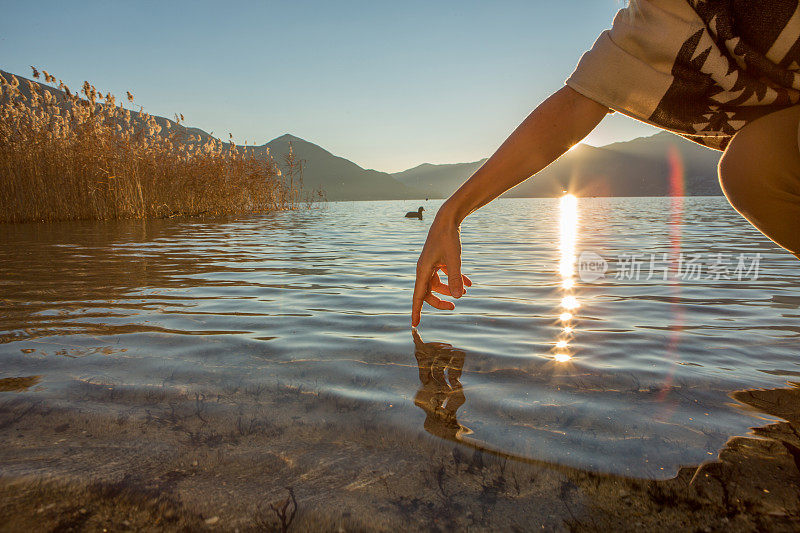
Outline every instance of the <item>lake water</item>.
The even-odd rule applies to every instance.
[[[800,262],[756,232],[720,198],[581,199],[574,205],[554,199],[501,199],[473,215],[463,225],[463,270],[475,282],[451,313],[425,308],[420,329],[413,333],[409,316],[415,261],[439,202],[353,202],[237,220],[178,220],[6,225],[0,227],[0,378],[31,378],[16,389],[0,393],[0,403],[22,396],[75,412],[155,412],[162,400],[134,401],[124,394],[156,390],[218,398],[235,390],[289,388],[306,397],[303,406],[287,396],[285,407],[292,419],[349,432],[365,419],[385,435],[446,440],[514,459],[645,478],[669,478],[681,467],[713,459],[728,438],[768,422],[728,397],[735,390],[784,386],[800,377]],[[605,275],[587,269],[586,258],[607,261]],[[424,221],[404,219],[404,212],[426,206]],[[237,417],[246,420],[252,404],[239,404]],[[87,393],[96,389],[126,391],[117,395]],[[24,472],[26,465],[6,466],[4,471]],[[323,403],[336,408],[316,411]]]

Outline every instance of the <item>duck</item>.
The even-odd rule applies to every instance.
[[[413,211],[406,213],[405,217],[408,218],[417,218],[421,220],[422,220],[422,212],[424,211],[424,207],[420,207],[419,206],[418,211]]]

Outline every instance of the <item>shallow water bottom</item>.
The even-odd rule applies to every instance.
[[[105,409],[85,410],[49,405],[21,392],[0,405],[2,515],[7,518],[5,530],[15,531],[37,524],[43,529],[110,530],[172,530],[193,529],[257,531],[281,527],[280,510],[288,503],[284,523],[295,508],[290,531],[441,531],[616,530],[665,530],[676,527],[742,530],[792,530],[800,516],[800,504],[796,496],[800,481],[800,392],[797,388],[739,392],[736,399],[761,411],[787,420],[756,430],[757,438],[735,438],[728,442],[716,460],[680,470],[674,479],[658,481],[603,474],[537,461],[523,461],[464,442],[442,440],[424,432],[413,434],[374,423],[384,406],[364,407],[361,402],[323,401],[313,392],[287,387],[230,389],[211,397],[200,392],[116,387],[78,382],[68,396],[73,400],[90,398]]]

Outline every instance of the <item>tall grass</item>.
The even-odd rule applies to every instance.
[[[55,77],[32,67],[34,78],[44,77],[44,84],[0,74],[0,222],[138,218],[255,213],[299,207],[302,203],[302,178],[299,165],[293,165],[283,175],[270,155],[258,157],[255,153],[206,135],[196,134],[181,124],[182,115],[171,121],[119,106],[111,93],[104,94],[85,81],[79,95],[60,82],[55,89]],[[290,153],[285,157],[296,163],[296,157]],[[126,98],[133,104],[133,96],[129,91]]]

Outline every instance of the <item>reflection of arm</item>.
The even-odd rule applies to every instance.
[[[592,131],[609,111],[609,109],[566,86],[553,94],[532,112],[480,169],[451,196],[440,210],[458,225],[469,214],[541,170],[558,158]]]

